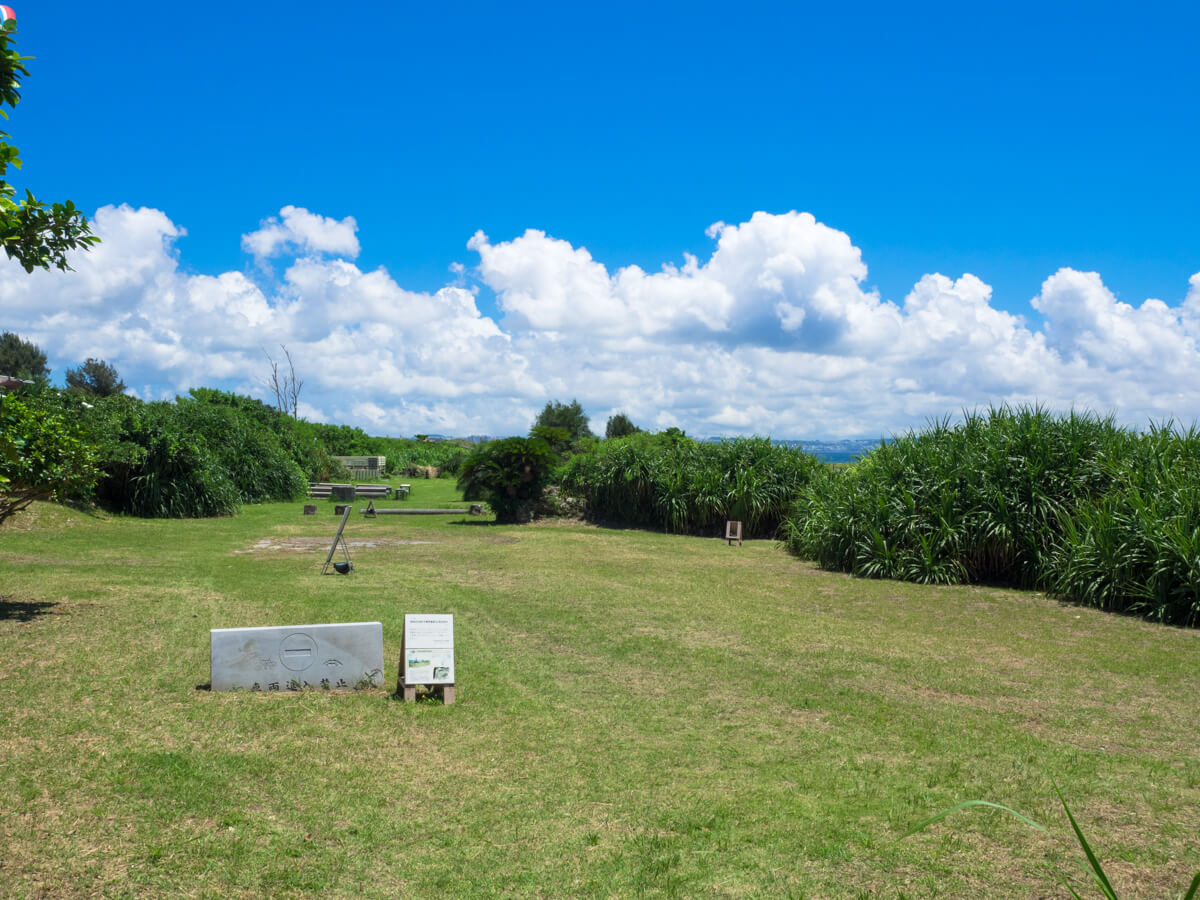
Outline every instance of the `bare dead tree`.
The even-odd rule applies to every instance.
[[[298,418],[298,405],[300,393],[303,386],[303,380],[297,378],[294,363],[290,353],[285,346],[281,345],[288,361],[289,373],[287,384],[287,398],[290,403],[291,409],[291,414],[293,418]]]
[[[304,382],[297,377],[293,358],[286,346],[281,344],[287,363],[287,370],[281,373],[281,364],[275,360],[263,349],[271,367],[270,375],[265,381],[266,387],[273,392],[278,410],[283,413],[298,419],[298,406],[299,398]]]

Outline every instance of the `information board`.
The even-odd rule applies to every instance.
[[[403,683],[407,685],[450,685],[455,684],[453,614],[405,614],[404,622]]]
[[[383,680],[383,643],[381,622],[361,622],[280,626],[210,629],[210,687],[215,691],[242,689],[253,691],[347,690],[367,685],[379,686]]]

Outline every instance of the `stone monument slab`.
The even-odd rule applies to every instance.
[[[212,691],[240,689],[253,691],[324,690],[348,690],[367,683],[377,687],[383,683],[383,655],[382,626],[380,622],[326,624],[214,629],[210,631],[211,650],[210,669]]]

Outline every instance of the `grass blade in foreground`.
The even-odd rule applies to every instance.
[[[958,811],[965,808],[980,806],[998,809],[1011,814],[1031,826],[1046,833],[1047,829],[1020,813],[1006,806],[989,801],[981,800],[969,800],[958,804],[943,811],[921,822],[902,835],[898,840],[903,840]]]
[[[1078,824],[1057,784],[1052,782],[1077,839],[1087,859],[1087,863],[1084,867],[1107,900],[1120,900],[1099,861]],[[958,811],[967,807],[982,806],[998,809],[1009,813],[1040,831],[1047,832],[1046,828],[1007,806],[984,800],[971,800],[962,802],[927,819],[912,828],[897,840],[903,840]],[[1200,887],[1200,872],[1198,872],[1181,900],[1194,900]],[[1080,896],[1060,873],[1054,872],[1055,876],[1076,900],[1083,900]]]

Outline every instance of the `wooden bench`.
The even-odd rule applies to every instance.
[[[382,484],[358,484],[354,485],[356,498],[379,499],[383,499],[391,496],[392,492],[391,486]]]
[[[328,483],[320,482],[314,483],[310,482],[309,491],[310,498],[321,499],[329,499],[333,494],[335,488],[340,488],[346,490],[352,489],[352,485],[346,484]]]

